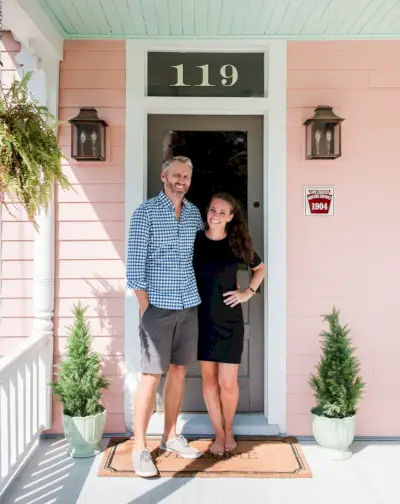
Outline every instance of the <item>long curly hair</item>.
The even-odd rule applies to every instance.
[[[247,263],[252,263],[254,256],[254,248],[253,241],[249,232],[247,223],[243,216],[241,207],[233,196],[224,192],[220,192],[213,195],[208,206],[207,211],[211,205],[212,201],[218,199],[224,201],[230,205],[231,213],[233,216],[232,220],[227,224],[226,228],[229,244],[235,256]]]

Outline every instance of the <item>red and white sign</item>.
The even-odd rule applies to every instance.
[[[323,215],[332,216],[334,212],[334,187],[316,186],[311,186],[309,187],[305,187],[305,216],[316,215]]]

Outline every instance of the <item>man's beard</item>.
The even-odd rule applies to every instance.
[[[183,189],[178,189],[176,186],[176,184],[172,183],[167,180],[166,183],[167,187],[170,192],[176,196],[183,198],[186,193],[187,193],[188,189],[186,185],[185,184]]]

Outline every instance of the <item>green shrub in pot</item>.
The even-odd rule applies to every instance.
[[[362,397],[365,385],[360,375],[360,363],[355,354],[355,349],[349,336],[350,331],[347,325],[341,326],[339,319],[339,312],[334,306],[332,312],[323,316],[323,320],[329,323],[329,330],[320,332],[322,353],[316,368],[316,373],[310,375],[309,383],[314,392],[317,404],[311,411],[313,432],[316,440],[322,448],[324,458],[339,460],[348,459],[352,455],[348,448],[353,441],[355,433],[357,406]]]
[[[56,380],[51,383],[53,393],[61,403],[63,408],[63,424],[65,437],[68,443],[68,454],[74,457],[91,457],[101,452],[100,443],[104,431],[106,418],[106,410],[101,403],[102,391],[110,386],[110,380],[101,373],[101,360],[100,355],[91,349],[92,339],[89,322],[85,318],[85,309],[79,303],[73,307],[74,322],[68,329],[68,339],[66,352],[62,357],[61,363],[57,365]]]

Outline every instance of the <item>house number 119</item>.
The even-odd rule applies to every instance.
[[[235,85],[238,80],[239,74],[237,68],[233,65],[227,64],[220,67],[221,84],[226,87],[231,87]],[[171,66],[171,68],[176,68],[176,80],[175,84],[170,84],[171,87],[179,86],[180,87],[186,87],[191,85],[189,84],[184,84],[184,65],[182,64]],[[195,84],[196,87],[214,87],[217,85],[209,83],[209,64],[195,67],[200,69],[202,73],[202,80],[201,84]]]

